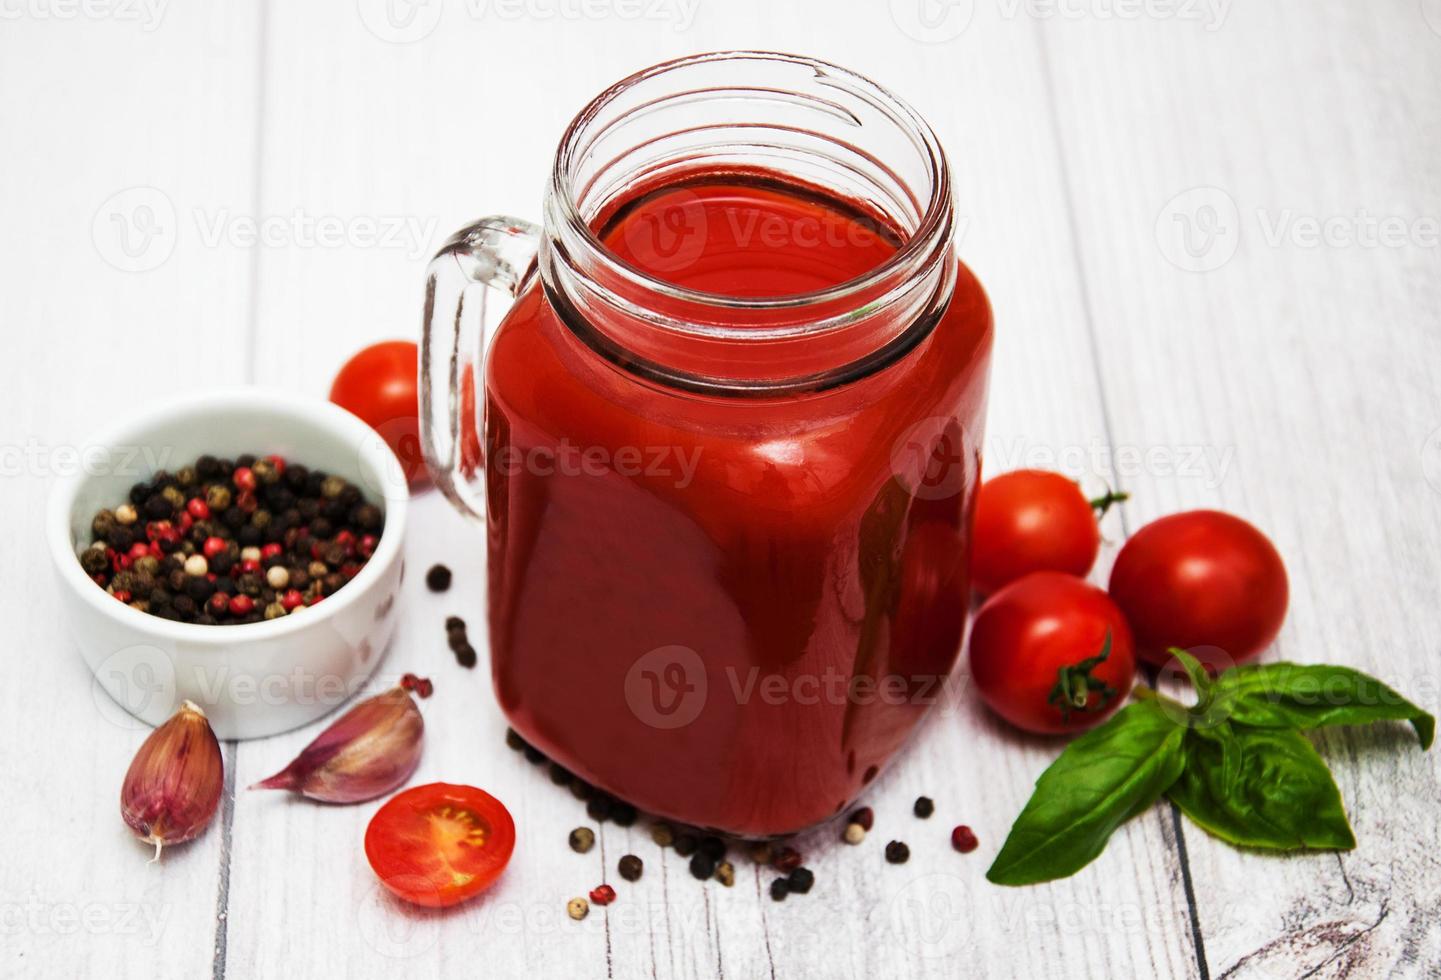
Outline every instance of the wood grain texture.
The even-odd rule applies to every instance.
[[[10,977],[210,975],[224,837],[218,830],[147,867],[150,850],[133,840],[119,817],[120,780],[148,730],[128,717],[97,687],[64,630],[50,572],[44,515],[54,477],[81,465],[74,454],[119,405],[165,392],[198,376],[220,383],[243,381],[248,256],[205,246],[190,219],[197,210],[245,204],[251,189],[255,36],[253,10],[170,10],[155,30],[124,20],[6,18],[0,31],[0,123],[5,179],[0,181],[0,317],[6,341],[0,435],[5,454],[0,503],[8,525],[0,557],[1,609],[10,679],[0,690],[0,753],[3,757],[5,829],[0,849],[0,973]]]
[[[1138,499],[1105,529],[1114,542],[1159,513],[1214,504],[1251,517],[1274,534],[1292,570],[1293,612],[1274,657],[1349,663],[1381,675],[1434,710],[1441,499],[1437,247],[1311,248],[1265,242],[1287,207],[1297,216],[1441,216],[1436,130],[1441,39],[1412,2],[1235,5],[1219,23],[1065,13],[1001,0],[974,0],[963,32],[912,19],[904,4],[699,3],[692,20],[674,3],[653,19],[503,16],[493,7],[446,0],[401,28],[363,2],[167,9],[153,31],[119,22],[32,18],[0,26],[0,82],[27,97],[0,101],[6,167],[26,180],[0,182],[0,211],[19,233],[0,237],[0,315],[16,344],[0,417],[0,447],[71,444],[101,418],[116,376],[145,375],[164,388],[246,380],[322,394],[341,359],[364,342],[416,332],[423,261],[453,228],[490,211],[536,217],[549,157],[569,116],[601,87],[643,65],[697,50],[759,46],[812,53],[866,72],[912,102],[939,132],[955,170],[964,256],[988,287],[998,319],[986,470],[1036,465],[1130,488]],[[201,840],[147,869],[113,811],[120,775],[142,736],[99,694],[55,625],[53,598],[27,581],[44,552],[39,519],[48,481],[34,466],[0,480],[4,509],[35,516],[0,555],[0,607],[35,682],[0,692],[0,752],[18,793],[0,856],[0,958],[6,975],[392,976],[401,972],[644,977],[1421,976],[1441,964],[1436,763],[1399,728],[1322,736],[1361,844],[1352,855],[1278,859],[1235,853],[1158,807],[1123,828],[1097,863],[1070,880],[1016,891],[989,886],[982,874],[1056,745],[1006,730],[969,697],[964,669],[901,759],[869,792],[877,829],[856,849],[825,827],[797,841],[818,879],[811,895],[772,903],[766,874],[738,855],[736,886],[701,885],[646,830],[603,825],[588,856],[564,846],[584,807],[508,749],[485,670],[461,671],[443,646],[443,617],[459,613],[483,640],[481,538],[432,493],[417,499],[407,547],[406,613],[373,688],[413,670],[434,677],[420,781],[475,782],[506,801],[522,830],[514,863],[486,898],[446,913],[417,912],[388,897],[364,863],[360,839],[378,804],[331,808],[243,788],[285,764],[322,726],[226,748],[237,791],[226,818]],[[91,221],[112,194],[133,186],[158,188],[176,212],[174,251],[152,271],[122,272],[106,262],[149,264],[92,240]],[[1183,272],[1166,257],[1210,267],[1226,250],[1180,255],[1164,232],[1227,198],[1178,193],[1215,186],[1236,205],[1240,234],[1234,257],[1203,272]],[[132,928],[58,930],[69,908],[136,909]],[[621,900],[576,924],[563,904],[608,878]],[[975,826],[982,849],[962,859],[946,843],[955,822]],[[434,560],[454,568],[456,587],[437,597],[421,581]],[[618,882],[614,863],[627,852],[647,862],[639,884]],[[881,849],[893,837],[911,844],[910,864],[887,866]],[[938,804],[930,822],[909,813],[922,792]],[[315,237],[320,221],[342,228],[338,245]],[[241,241],[251,224],[273,229],[259,246]],[[153,195],[120,199],[132,219]]]

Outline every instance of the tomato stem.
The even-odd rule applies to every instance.
[[[1130,499],[1130,494],[1124,491],[1112,490],[1108,488],[1105,494],[1089,501],[1090,507],[1097,512],[1096,517],[1098,521],[1104,517],[1114,505],[1125,502]]]
[[[1100,651],[1095,655],[1073,664],[1060,667],[1057,672],[1057,681],[1048,697],[1048,704],[1054,705],[1060,710],[1063,723],[1069,722],[1071,710],[1093,713],[1103,711],[1119,692],[1101,679],[1092,676],[1091,672],[1108,659],[1112,648],[1112,634],[1108,629]],[[1090,696],[1094,691],[1101,696],[1094,706],[1090,706]]]

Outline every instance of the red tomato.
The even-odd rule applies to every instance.
[[[487,888],[505,869],[515,845],[515,828],[510,814],[499,800],[472,786],[435,783],[407,789],[389,800],[372,818],[365,835],[365,853],[375,873],[389,890],[406,901],[429,907],[448,907],[470,898]]]
[[[1288,579],[1282,559],[1272,543],[1252,525],[1227,513],[1202,510],[1168,516],[1143,527],[1123,546],[1111,573],[1109,593],[1125,613],[1133,629],[1141,657],[1153,663],[1164,664],[1170,647],[1186,648],[1202,662],[1219,669],[1253,656],[1272,642],[1283,623],[1288,603]]]
[[[418,366],[418,345],[409,341],[386,341],[365,348],[352,357],[339,371],[330,390],[330,400],[361,418],[381,435],[400,460],[407,480],[412,487],[423,484],[428,478],[419,433]]]
[[[1059,571],[1082,577],[1089,572],[1099,552],[1100,534],[1094,506],[1074,482],[1059,474],[1040,470],[1021,470],[1003,474],[985,482],[979,490],[973,532],[972,582],[977,591],[987,595],[1034,571]]]
[[[997,714],[1024,730],[1045,734],[1079,731],[1094,726],[1115,711],[1127,698],[1134,680],[1135,660],[1131,632],[1120,610],[1103,591],[1075,577],[1057,572],[1036,572],[1005,587],[988,600],[977,614],[969,644],[970,671],[982,698]]]

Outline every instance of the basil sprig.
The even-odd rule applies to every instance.
[[[1189,708],[1148,689],[1137,690],[1137,700],[1102,725],[1074,740],[1042,775],[986,877],[997,884],[1024,885],[1070,876],[1098,856],[1116,828],[1166,795],[1198,826],[1233,845],[1270,850],[1349,850],[1356,845],[1339,793],[1326,765],[1302,731],[1324,726],[1400,719],[1411,723],[1423,748],[1430,748],[1436,720],[1387,686],[1350,668],[1279,663],[1235,668],[1214,679],[1184,650],[1172,650],[1197,689],[1198,702]]]

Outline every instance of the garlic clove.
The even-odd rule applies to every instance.
[[[407,685],[393,689],[359,703],[312,741],[286,768],[249,788],[289,790],[318,801],[345,804],[370,800],[394,790],[408,780],[419,764],[425,724]],[[428,691],[428,680],[416,690]]]
[[[199,835],[214,816],[223,791],[223,763],[219,744],[202,709],[189,700],[183,702],[176,714],[149,734],[134,758],[126,774],[121,791],[121,817],[142,841],[154,845],[157,860],[163,846],[184,842]]]

